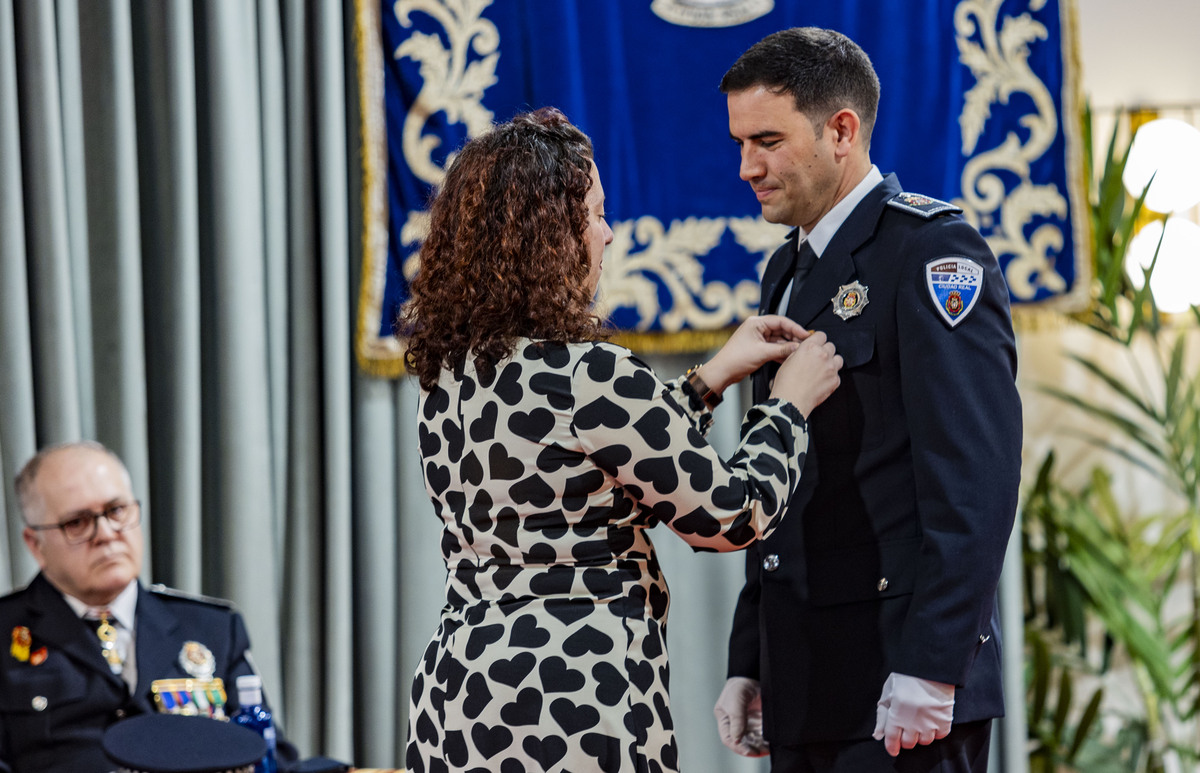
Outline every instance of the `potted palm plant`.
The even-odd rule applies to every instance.
[[[1086,164],[1095,277],[1091,307],[1074,317],[1104,344],[1104,355],[1067,353],[1069,360],[1086,373],[1093,388],[1082,393],[1057,386],[1043,386],[1044,393],[1081,413],[1090,428],[1081,432],[1098,452],[1086,483],[1069,485],[1059,473],[1054,453],[1048,454],[1023,500],[1022,539],[1026,571],[1026,630],[1030,766],[1033,771],[1137,771],[1196,770],[1200,753],[1200,487],[1200,369],[1194,349],[1200,313],[1195,306],[1182,318],[1167,318],[1157,307],[1150,288],[1153,260],[1138,284],[1126,272],[1126,255],[1146,199],[1129,200],[1121,180],[1128,154],[1115,128],[1101,165]],[[1114,489],[1112,471],[1129,465],[1146,472],[1168,492],[1163,508],[1145,514],[1127,504]],[[1091,111],[1084,116],[1085,147],[1091,147]]]

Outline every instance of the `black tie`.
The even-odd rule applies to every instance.
[[[798,248],[791,270],[792,275],[791,292],[787,307],[787,315],[793,319],[798,310],[797,298],[800,286],[815,265],[818,257],[806,238]],[[767,393],[763,386],[768,388],[779,368],[779,363],[769,362],[762,367],[766,378],[756,377],[754,399],[759,400],[766,399]],[[767,313],[781,314],[785,311],[781,307],[784,289],[790,284],[785,280],[787,271],[781,277],[772,295],[770,304],[766,309]]]
[[[818,257],[807,239],[799,247],[793,276],[791,292],[787,308],[787,316],[794,318],[798,311],[798,299],[801,286],[817,262]]]

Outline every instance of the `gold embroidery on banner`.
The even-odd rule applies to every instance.
[[[441,112],[449,122],[466,124],[468,138],[477,136],[491,126],[494,114],[482,105],[483,92],[497,82],[496,69],[500,36],[495,25],[481,15],[494,0],[397,0],[391,8],[401,26],[412,26],[411,14],[422,11],[441,25],[448,47],[439,35],[415,32],[390,53],[396,59],[408,58],[418,63],[422,89],[406,113],[401,135],[405,162],[416,177],[431,185],[440,184],[446,169],[433,160],[442,140],[424,132],[430,117]],[[386,127],[383,117],[383,63],[368,41],[372,28],[378,38],[379,23],[369,0],[360,0],[356,33],[363,106],[365,223],[363,272],[357,335],[359,363],[367,373],[391,378],[403,373],[402,346],[393,336],[379,336],[387,262],[386,203]],[[419,244],[428,233],[428,211],[410,211],[400,231],[403,246]],[[411,281],[420,259],[414,251],[401,268],[404,277]]]
[[[727,222],[730,230],[733,234],[737,243],[750,254],[757,254],[761,257],[756,265],[756,275],[761,279],[765,271],[766,264],[771,256],[785,240],[791,230],[788,226],[767,222],[762,216],[754,217],[730,217]]]
[[[1029,44],[1049,38],[1046,27],[1026,13],[999,18],[1002,0],[962,0],[955,9],[954,20],[960,59],[976,77],[976,84],[966,93],[960,121],[963,155],[968,157],[962,176],[962,196],[953,202],[963,208],[966,219],[979,229],[997,256],[1012,255],[1004,274],[1014,297],[1030,301],[1041,288],[1059,296],[1068,290],[1067,282],[1055,267],[1054,256],[1066,245],[1069,234],[1052,222],[1045,222],[1028,232],[1035,219],[1064,220],[1068,214],[1068,197],[1054,184],[1035,184],[1031,178],[1031,165],[1049,151],[1058,132],[1058,118],[1052,93],[1028,64]],[[1034,109],[1019,120],[1027,135],[1023,141],[1017,132],[1010,132],[997,147],[975,152],[994,103],[1008,103],[1014,94],[1028,95]],[[1034,11],[1042,9],[1048,0],[1031,0],[1028,7]],[[1005,178],[1018,180],[1011,190]]]
[[[711,330],[735,324],[756,311],[759,293],[757,280],[744,280],[733,286],[719,281],[704,283],[700,257],[709,253],[718,245],[726,229],[726,218],[689,218],[673,221],[667,230],[656,217],[644,216],[632,221],[617,222],[613,227],[614,239],[606,250],[600,282],[598,309],[602,316],[617,308],[633,308],[639,318],[634,330],[644,332],[658,319],[664,333],[676,333],[687,327]],[[660,306],[660,283],[670,295],[670,303]],[[635,242],[644,248],[635,252]]]
[[[482,17],[482,11],[492,4],[492,0],[397,0],[394,6],[396,18],[403,27],[411,26],[410,15],[416,11],[424,12],[441,23],[450,46],[446,48],[438,35],[415,32],[399,45],[393,55],[395,59],[409,58],[417,62],[422,80],[421,90],[406,114],[402,132],[402,145],[406,162],[415,175],[430,185],[440,184],[445,168],[433,161],[433,153],[441,143],[440,137],[424,134],[424,127],[433,115],[443,112],[449,122],[466,124],[468,138],[474,138],[491,126],[494,116],[481,102],[487,88],[497,83],[496,68],[499,57],[499,32],[492,22]],[[482,59],[469,60],[468,46]]]

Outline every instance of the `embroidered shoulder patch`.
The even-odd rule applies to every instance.
[[[963,321],[969,314],[978,300],[983,281],[984,273],[982,266],[969,258],[957,256],[944,256],[928,262],[925,267],[926,284],[931,298],[941,317],[953,328]]]
[[[906,192],[900,192],[886,202],[888,206],[926,219],[930,219],[944,213],[960,213],[962,209],[950,203],[918,194]]]

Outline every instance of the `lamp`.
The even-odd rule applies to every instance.
[[[1126,254],[1126,271],[1133,285],[1140,290],[1144,280],[1144,271],[1154,263],[1150,281],[1151,290],[1158,308],[1165,313],[1183,313],[1191,306],[1200,304],[1200,226],[1183,216],[1176,215],[1167,218],[1165,228],[1161,220],[1156,220],[1143,227],[1130,241]],[[1158,253],[1157,262],[1154,262],[1156,249]]]
[[[1162,213],[1173,213],[1188,209],[1200,201],[1200,129],[1178,119],[1161,118],[1144,123],[1138,128],[1131,144],[1122,178],[1126,190],[1136,199],[1150,185],[1144,203],[1145,208]]]

